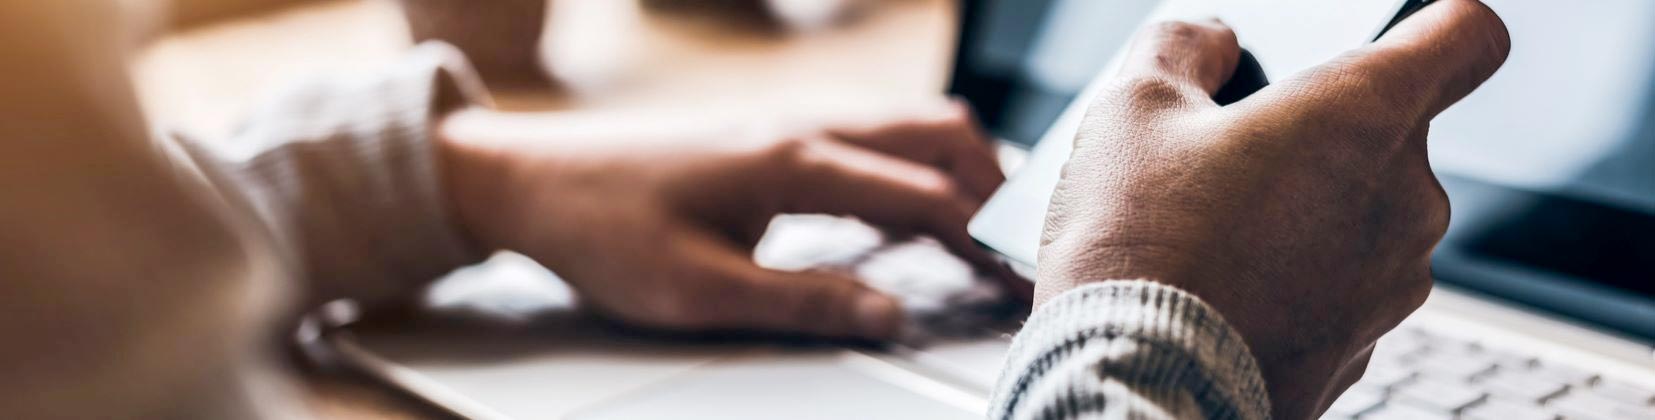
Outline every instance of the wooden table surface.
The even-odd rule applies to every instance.
[[[859,18],[835,26],[813,30],[790,30],[751,24],[743,18],[692,10],[649,8],[624,0],[587,1],[561,0],[552,13],[570,20],[551,39],[563,48],[545,53],[569,76],[566,90],[498,90],[494,93],[506,109],[539,111],[695,107],[747,108],[805,104],[853,105],[925,98],[943,90],[951,51],[954,18],[950,0],[879,0]],[[184,130],[206,138],[224,138],[250,106],[284,83],[313,74],[368,69],[391,62],[410,44],[401,15],[392,0],[326,0],[205,26],[172,35],[146,48],[135,64],[137,86],[144,104],[155,125]],[[342,374],[300,369],[312,409],[327,418],[366,419],[439,418],[441,413],[364,379]]]

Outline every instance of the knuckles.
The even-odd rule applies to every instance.
[[[789,136],[768,146],[765,150],[765,154],[773,161],[782,162],[792,165],[799,165],[806,163],[812,152],[812,138],[800,136]]]
[[[1170,20],[1153,24],[1147,31],[1162,39],[1183,40],[1195,39],[1210,29],[1187,21]]]
[[[959,184],[948,176],[940,172],[918,172],[913,174],[910,181],[913,185],[915,191],[919,193],[919,197],[932,200],[934,204],[942,208],[935,209],[944,214],[949,213],[947,204],[952,203],[952,197],[962,197],[966,195]]]
[[[818,173],[824,171],[830,166],[829,157],[823,155],[815,143],[817,139],[806,136],[791,136],[776,142],[767,147],[763,153],[763,161],[776,166],[776,170],[770,172],[776,174],[791,174]]]
[[[1169,20],[1155,23],[1144,30],[1146,34],[1161,43],[1200,43],[1209,40],[1231,40],[1230,44],[1234,44],[1235,34],[1228,26],[1220,24],[1203,24],[1177,20]]]
[[[1132,123],[1128,121],[1117,121],[1112,119],[1126,118],[1139,112],[1176,106],[1185,103],[1184,89],[1174,82],[1161,77],[1144,75],[1140,76],[1122,77],[1111,83],[1095,97],[1088,111],[1088,118],[1106,122],[1111,124]]]

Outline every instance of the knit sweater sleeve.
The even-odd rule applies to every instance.
[[[371,302],[418,290],[415,286],[482,257],[455,227],[441,185],[431,131],[436,117],[449,109],[488,98],[460,51],[440,42],[415,47],[402,61],[377,72],[352,76],[330,75],[294,86],[254,113],[229,141],[208,143],[181,139],[184,151],[218,190],[261,220],[295,274],[307,285],[304,295],[311,299],[354,298]]]
[[[1269,403],[1259,368],[1241,337],[1210,307],[1191,294],[1166,285],[1144,281],[1108,281],[1084,286],[1064,293],[1039,307],[1016,338],[991,402],[990,419],[1268,419]]]

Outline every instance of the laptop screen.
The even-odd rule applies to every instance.
[[[1432,128],[1431,158],[1455,206],[1450,233],[1438,250],[1435,267],[1441,282],[1541,307],[1648,338],[1655,337],[1655,137],[1655,2],[1644,0],[1601,0],[1557,8],[1555,3],[1520,0],[1484,0],[1505,19],[1512,34],[1514,49],[1505,67],[1479,91],[1438,118]],[[989,129],[1002,139],[1032,147],[1160,2],[1155,0],[964,0],[962,26],[951,91],[972,103]],[[1244,45],[1274,35],[1238,33]]]

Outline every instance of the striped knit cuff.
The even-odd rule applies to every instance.
[[[478,262],[487,254],[470,243],[451,218],[449,200],[443,190],[432,130],[438,116],[459,106],[488,102],[487,93],[462,54],[450,45],[432,42],[416,47],[394,65],[365,75],[329,75],[295,85],[254,113],[231,141],[214,143],[181,142],[222,191],[239,196],[266,225],[290,265],[309,282],[309,305],[339,297],[374,302],[401,296],[461,265]]]
[[[1268,395],[1255,360],[1240,335],[1227,325],[1217,312],[1191,294],[1163,284],[1138,280],[1101,282],[1076,288],[1045,303],[1033,314],[1013,344],[991,405],[990,418],[1001,419],[1086,417],[1110,412],[1133,418],[1265,419],[1270,415]]]

